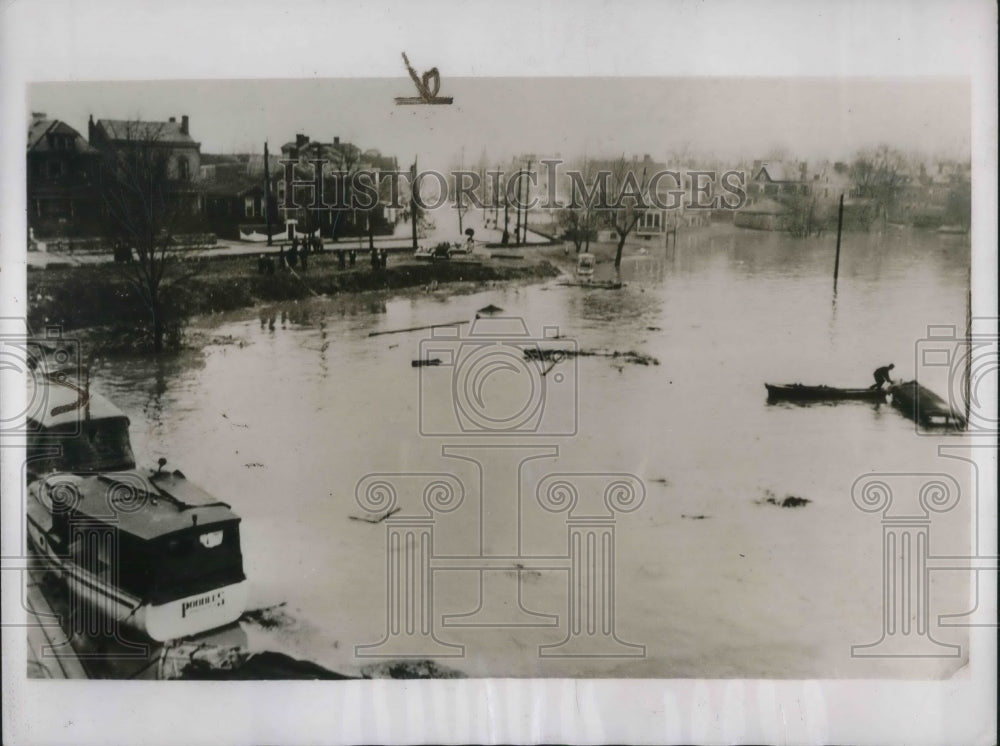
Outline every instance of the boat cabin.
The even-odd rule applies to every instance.
[[[186,479],[182,472],[164,470],[165,458],[156,470],[137,470],[129,438],[129,418],[106,399],[58,378],[44,376],[29,385],[27,508],[28,532],[32,545],[62,573],[73,579],[77,590],[116,620],[135,626],[154,639],[168,639],[233,621],[245,604],[245,579],[240,540],[240,518],[226,505]]]
[[[577,275],[593,275],[596,262],[595,255],[585,252],[580,254],[578,257],[577,268]]]
[[[28,376],[28,400],[31,406],[26,418],[27,462],[28,481],[51,471],[86,472],[117,471],[135,468],[135,461],[129,438],[129,418],[105,398],[60,377],[47,376],[37,383],[34,376]]]

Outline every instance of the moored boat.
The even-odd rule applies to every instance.
[[[832,401],[843,400],[884,401],[888,392],[882,389],[862,388],[839,388],[822,385],[814,386],[797,383],[793,384],[765,384],[769,400],[776,401]]]
[[[129,418],[106,399],[54,376],[29,376],[29,400],[43,403],[28,416],[27,532],[30,545],[56,575],[64,579],[71,593],[112,622],[159,642],[193,635],[235,622],[246,608],[247,588],[240,544],[240,519],[227,504],[217,500],[185,478],[181,472],[164,470],[165,458],[156,469],[137,469],[129,442]]]

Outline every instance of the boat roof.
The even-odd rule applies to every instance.
[[[128,421],[127,416],[106,398],[79,386],[68,379],[57,374],[40,373],[27,376],[28,385],[27,400],[29,405],[27,419],[46,429],[78,423],[85,414],[92,420],[123,418]]]
[[[180,472],[161,472],[150,475],[138,470],[130,470],[85,476],[61,472],[44,478],[47,485],[72,483],[78,496],[74,509],[77,514],[104,523],[112,523],[120,530],[145,540],[150,540],[196,526],[207,528],[220,523],[240,520],[231,508],[186,479]],[[121,495],[121,500],[115,500],[116,493]]]

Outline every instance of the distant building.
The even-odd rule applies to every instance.
[[[319,229],[322,235],[335,239],[365,235],[370,230],[375,235],[392,234],[398,212],[388,206],[394,201],[405,202],[401,195],[389,193],[393,182],[384,179],[379,186],[379,204],[373,210],[333,209],[318,211],[303,208],[296,210],[283,209],[293,200],[286,199],[285,169],[282,165],[271,173],[275,196],[281,217],[296,220],[298,225],[310,232]],[[364,150],[335,136],[331,142],[312,141],[309,136],[299,133],[294,141],[287,142],[280,147],[282,160],[297,160],[302,167],[296,166],[296,179],[309,180],[314,167],[309,161],[324,160],[324,201],[328,204],[338,204],[340,191],[344,189],[337,172],[377,171],[382,172],[398,171],[397,158],[383,155],[376,149]],[[300,203],[308,202],[310,198],[305,196],[306,189],[300,188],[297,194],[301,194]],[[397,186],[401,189],[405,186],[401,181]]]
[[[758,160],[754,162],[750,182],[748,186],[748,195],[751,200],[761,199],[766,197],[773,198],[798,194],[804,195],[809,193],[809,183],[807,177],[808,167],[805,162],[795,164],[778,161],[771,162]]]
[[[743,206],[740,210],[736,211],[733,217],[734,226],[760,230],[776,231],[788,229],[791,216],[790,210],[786,207],[770,197],[758,198],[754,203]]]
[[[199,229],[197,218],[201,203],[194,183],[200,171],[200,144],[190,136],[188,115],[182,115],[180,123],[173,116],[166,121],[100,119],[95,122],[92,115],[88,123],[88,138],[91,146],[103,153],[115,152],[122,153],[140,147],[152,147],[164,157],[172,197],[188,216],[186,220],[178,222],[178,227],[184,226],[189,229]]]
[[[78,235],[94,228],[100,215],[100,200],[95,185],[99,153],[73,128],[61,120],[48,118],[44,113],[34,112],[28,129],[27,158],[27,201],[28,225],[37,236]]]
[[[236,240],[255,232],[266,235],[267,210],[262,156],[246,155],[220,155],[204,154],[197,187],[201,204],[201,212],[207,228],[221,237]],[[271,202],[272,218],[272,232],[283,230],[283,220],[278,216],[272,176]],[[281,170],[277,158],[272,156],[270,166],[271,175]]]
[[[141,142],[146,142],[163,151],[167,158],[168,177],[175,182],[190,182],[198,175],[200,163],[200,144],[191,137],[189,129],[189,116],[183,115],[179,123],[173,116],[167,121],[100,119],[95,122],[91,115],[88,125],[88,138],[91,145],[100,150],[111,149],[123,150],[134,147]]]

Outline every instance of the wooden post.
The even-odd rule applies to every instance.
[[[415,252],[418,248],[417,243],[417,201],[415,196],[417,192],[417,157],[415,156],[413,167],[413,174],[411,182],[411,218],[412,240],[412,247]]]
[[[841,241],[844,203],[844,196],[842,193],[839,200],[838,221],[834,275],[834,293],[836,293],[839,270],[839,265]]]
[[[272,240],[271,236],[272,230],[272,221],[270,199],[270,188],[269,157],[268,144],[265,140],[264,151],[264,208],[266,219],[267,241],[267,246],[272,246]]]
[[[528,220],[528,201],[530,197],[530,183],[529,178],[524,178],[524,192],[523,207],[524,211],[522,239],[522,243],[526,243],[527,238]],[[529,159],[526,173],[526,177],[529,173],[533,162]]]
[[[516,246],[521,240],[521,182],[517,181],[517,204],[513,206],[517,209],[517,222],[514,226],[514,245]],[[518,169],[517,174],[517,178],[520,179],[522,170]]]

